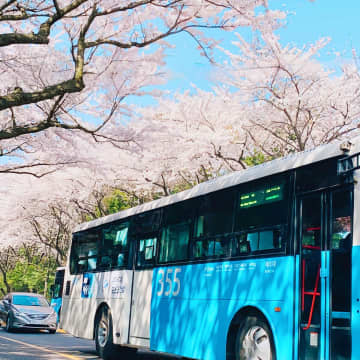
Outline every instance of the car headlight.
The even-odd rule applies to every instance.
[[[24,320],[28,320],[28,317],[26,316],[27,315],[17,310],[13,310],[14,317],[20,319]]]
[[[57,319],[57,314],[53,309],[53,311],[50,315],[49,317],[52,319],[55,318],[53,319]]]

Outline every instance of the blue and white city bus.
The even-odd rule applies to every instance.
[[[193,359],[219,360],[242,359],[281,360],[298,359],[360,359],[360,263],[360,184],[357,180],[360,166],[360,138],[352,143],[327,145],[205,182],[189,190],[80,225],[75,230],[65,274],[61,327],[76,336],[95,340],[97,351],[102,358],[109,359],[115,350],[125,353],[140,347]]]

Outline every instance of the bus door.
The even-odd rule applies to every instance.
[[[134,271],[132,297],[131,308],[129,343],[134,345],[150,347],[150,319],[151,305],[152,287],[153,269],[155,261],[157,238],[157,232],[153,233],[141,234],[136,239],[136,254],[134,266]]]
[[[299,198],[299,213],[300,273],[300,340],[299,359],[334,360],[343,360],[351,358],[350,308],[351,300],[351,282],[352,212],[352,190],[347,187],[336,190],[320,192]]]

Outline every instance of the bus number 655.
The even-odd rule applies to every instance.
[[[173,295],[171,296],[176,296],[179,294],[181,286],[180,279],[176,276],[181,272],[181,268],[175,268],[175,270],[172,268],[168,268],[166,271],[162,269],[159,270],[160,279],[159,280],[160,288],[157,293],[158,296],[168,296]],[[171,275],[174,272],[173,278]]]

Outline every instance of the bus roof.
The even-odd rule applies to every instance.
[[[266,177],[275,174],[280,173],[324,160],[344,155],[350,155],[360,151],[360,136],[351,140],[351,150],[347,153],[341,150],[341,144],[344,142],[336,141],[332,142],[334,143],[322,145],[313,149],[304,151],[280,158],[243,170],[224,175],[199,184],[190,189],[156,200],[116,213],[78,225],[73,232],[78,232],[118,220],[140,213],[163,207],[175,203],[216,191],[234,186],[239,184]]]

